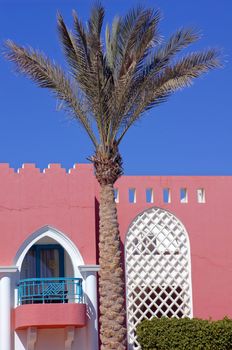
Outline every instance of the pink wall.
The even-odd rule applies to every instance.
[[[149,207],[154,206],[160,207],[171,212],[181,220],[188,232],[190,240],[191,250],[192,274],[193,298],[193,309],[194,317],[206,318],[211,317],[216,319],[224,317],[226,315],[232,317],[232,177],[214,176],[123,176],[117,183],[115,187],[119,189],[119,198],[118,211],[122,241],[124,242],[126,233],[131,222],[139,213]],[[206,203],[197,203],[196,189],[204,187],[206,195]],[[145,193],[146,188],[153,188],[154,194],[154,204],[147,204]],[[171,192],[171,203],[163,203],[162,192],[164,188],[170,188]],[[128,203],[128,188],[136,188],[136,203]],[[188,192],[188,203],[180,203],[180,188],[187,188]]]
[[[14,327],[16,330],[23,329],[27,329],[28,327],[49,328],[63,328],[68,326],[81,327],[86,326],[86,305],[77,303],[62,303],[54,304],[32,304],[22,305],[18,307],[13,310]]]
[[[14,260],[16,253],[24,240],[37,230],[45,225],[49,225],[59,230],[68,235],[71,240],[76,244],[86,264],[96,264],[95,211],[94,188],[95,184],[91,165],[78,165],[68,173],[58,164],[51,164],[50,168],[45,169],[43,173],[32,164],[25,164],[23,168],[17,173],[10,169],[8,164],[0,164],[0,225],[1,233],[0,256],[0,265],[13,265]]]
[[[170,211],[180,219],[188,231],[191,245],[193,300],[193,306],[194,316],[205,318],[212,317],[216,319],[227,315],[232,317],[232,213],[231,209],[232,177],[214,176],[209,177],[185,176],[124,176],[117,181],[116,186],[119,190],[119,197],[118,212],[122,242],[124,242],[126,233],[131,222],[140,212],[152,206],[157,206]],[[27,164],[17,173],[6,164],[0,164],[0,227],[1,231],[0,258],[0,266],[12,265],[17,251],[25,239],[38,229],[46,225],[50,225],[68,235],[80,251],[86,264],[96,264],[96,209],[95,196],[98,197],[98,186],[95,180],[92,165],[78,165],[68,173],[58,164],[53,164],[43,173],[32,164]],[[196,188],[204,188],[206,193],[206,203],[196,203]],[[152,204],[146,203],[145,188],[153,188],[155,198]],[[179,188],[188,188],[188,203],[180,203]],[[163,203],[162,190],[167,187],[171,189],[171,203]],[[136,203],[128,203],[128,188],[136,188]]]

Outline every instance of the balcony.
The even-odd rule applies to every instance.
[[[30,304],[53,303],[83,303],[83,299],[82,280],[81,278],[31,278],[29,279],[25,279],[20,281],[18,287],[18,305]]]
[[[41,328],[57,328],[69,326],[82,327],[86,325],[86,307],[83,301],[82,278],[32,278],[28,279],[20,280],[18,287],[18,306],[15,310],[15,329],[24,329],[33,326]]]

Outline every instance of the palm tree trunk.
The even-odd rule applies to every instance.
[[[113,349],[122,350],[126,350],[126,328],[125,324],[126,320],[124,285],[124,274],[122,266],[122,256],[120,244],[119,228],[118,225],[116,204],[114,198],[114,191],[113,184],[101,184],[100,197],[100,223],[99,246],[99,256],[100,268],[99,277],[100,311],[100,330],[101,350],[108,350]]]

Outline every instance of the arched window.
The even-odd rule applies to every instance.
[[[127,301],[128,343],[130,349],[139,349],[139,345],[136,339],[135,329],[139,322],[145,318],[149,319],[153,317],[177,317],[192,316],[191,266],[190,259],[190,251],[188,235],[184,226],[174,215],[167,211],[159,208],[151,208],[138,215],[129,228],[126,239],[125,246],[126,279]]]
[[[37,244],[33,245],[27,253],[23,261],[20,275],[20,279],[35,278],[48,278],[63,277],[67,276],[67,272],[73,278],[73,272],[71,260],[64,250],[62,246],[58,244],[57,245],[55,240],[53,244]]]
[[[16,306],[25,304],[46,303],[78,303],[83,302],[82,277],[78,266],[83,265],[82,255],[68,237],[54,228],[46,226],[31,234],[23,243],[17,252],[15,260],[20,273],[20,279],[17,284],[16,293],[18,297],[15,303]]]
[[[64,259],[66,259],[65,254],[71,262],[73,270],[74,277],[81,277],[80,272],[78,266],[80,265],[84,265],[83,259],[79,251],[70,239],[66,235],[55,228],[49,226],[45,226],[30,235],[22,244],[16,254],[14,261],[15,264],[18,268],[21,274],[23,261],[27,253],[30,253],[30,249],[35,245],[45,244],[49,245],[50,244],[54,244],[58,245],[64,249]],[[32,257],[33,260],[33,253],[31,253]]]

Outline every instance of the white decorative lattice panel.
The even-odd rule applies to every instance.
[[[140,348],[136,338],[135,329],[139,322],[145,318],[149,319],[155,316],[177,317],[192,316],[191,266],[190,261],[190,252],[188,236],[187,232],[182,223],[171,213],[159,208],[152,208],[140,214],[132,223],[127,234],[125,246],[126,275],[127,289],[127,311],[128,333],[128,342],[130,350]]]

